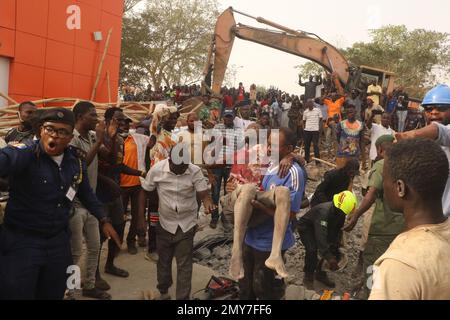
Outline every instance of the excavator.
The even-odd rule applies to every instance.
[[[204,79],[202,87],[215,96],[219,96],[234,42],[235,38],[253,42],[292,54],[312,61],[322,66],[327,72],[337,75],[338,80],[346,92],[356,88],[364,91],[371,80],[377,80],[383,88],[387,88],[387,94],[394,90],[395,73],[366,66],[352,66],[339,50],[315,34],[309,32],[294,30],[263,18],[252,16],[229,7],[218,18],[203,73]],[[234,13],[240,14],[276,29],[272,30],[257,28],[235,22]]]

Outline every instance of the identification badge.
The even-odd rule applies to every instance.
[[[67,198],[71,201],[73,201],[76,195],[76,193],[75,189],[71,186],[68,191],[66,195]]]

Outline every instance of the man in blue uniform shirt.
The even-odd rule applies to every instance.
[[[260,213],[253,212],[245,237],[242,258],[243,256],[244,278],[239,281],[240,285],[240,299],[247,300],[251,299],[270,300],[281,299],[284,295],[284,284],[283,280],[276,276],[276,272],[266,266],[272,250],[272,243],[274,236],[274,218],[276,208],[266,206],[261,202],[265,202],[262,195],[261,201],[253,200],[251,205]],[[268,171],[263,180],[262,185],[264,191],[269,191],[281,186],[289,189],[291,218],[300,211],[303,195],[305,190],[306,182],[304,171],[297,163],[294,163],[287,176],[283,178],[278,177],[278,166],[272,166]],[[285,128],[281,128],[279,132],[279,141],[277,150],[274,145],[269,145],[269,151],[272,153],[278,153],[280,161],[293,152],[296,142],[295,136],[290,129]],[[295,241],[291,224],[289,222],[281,247],[283,256],[288,249],[294,245]],[[266,214],[266,219],[261,223],[254,223],[263,215],[258,213]],[[255,218],[257,214],[259,218]]]
[[[102,205],[97,199],[89,184],[85,163],[78,158],[74,148],[68,147],[73,136],[74,118],[72,111],[64,109],[53,109],[44,112],[41,116],[40,140],[28,147],[22,143],[0,150],[0,177],[10,177],[10,198],[7,205],[4,222],[0,230],[0,299],[63,299],[66,288],[67,269],[72,263],[70,243],[70,233],[68,228],[70,211],[75,197],[101,222],[103,233],[120,243],[120,240],[103,212]]]

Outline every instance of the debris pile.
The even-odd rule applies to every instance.
[[[197,263],[209,267],[215,271],[218,276],[228,276],[229,267],[231,256],[232,238],[232,234],[226,233],[219,227],[215,230],[211,230],[207,227],[210,217],[201,215],[200,224],[205,225],[204,232],[209,232],[209,235],[205,236],[199,235],[194,246],[194,258]],[[359,250],[362,228],[360,221],[351,234],[345,234],[346,243],[345,247],[348,259],[348,263],[345,269],[341,271],[329,273],[330,278],[335,281],[336,285],[335,292],[339,294],[343,294],[347,292],[354,292],[363,281],[363,275],[362,271],[358,266]],[[289,275],[285,282],[287,286],[293,286],[298,287],[303,286],[305,250],[296,231],[296,244],[290,250],[286,252],[286,265]],[[307,197],[311,197],[326,171],[331,169],[327,166],[321,165],[317,166],[308,164],[307,168],[310,179],[307,184],[306,193]],[[361,187],[362,176],[357,176],[354,182],[354,193],[357,195],[359,202],[362,200]],[[327,289],[316,281],[314,289],[318,292]],[[305,209],[299,214],[299,218],[310,209]]]

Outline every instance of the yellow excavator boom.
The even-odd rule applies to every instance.
[[[256,28],[241,24],[236,24],[233,12],[235,11],[230,7],[221,14],[217,20],[213,42],[214,52],[213,56],[208,54],[208,61],[205,70],[209,70],[212,63],[213,65],[212,90],[214,94],[219,94],[223,83],[228,63],[230,58],[235,37],[245,40],[253,42],[279,50],[313,61],[324,67],[327,71],[336,73],[340,81],[345,85],[349,82],[350,75],[348,62],[338,49],[321,39],[309,36],[307,33],[293,30],[262,18],[253,18],[259,22],[266,24],[281,30],[277,31]]]

